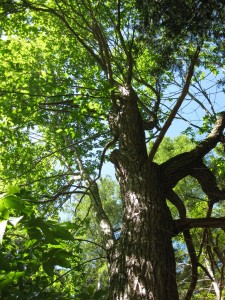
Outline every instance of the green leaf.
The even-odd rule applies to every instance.
[[[12,186],[8,186],[7,190],[7,194],[16,194],[20,192],[20,188],[18,186],[14,186],[10,185]]]
[[[57,256],[54,261],[55,266],[59,265],[60,266],[65,268],[69,268],[71,267],[71,263],[65,258],[61,256]]]
[[[9,285],[13,283],[16,284],[18,282],[19,278],[23,276],[24,274],[24,272],[10,272],[3,275],[0,275],[0,291],[1,291]]]
[[[14,209],[18,211],[22,211],[23,210],[23,206],[22,202],[20,198],[14,195],[8,195],[10,196],[6,196],[3,200],[5,207],[10,209]]]
[[[47,261],[43,263],[43,268],[47,275],[50,275],[48,276],[53,277],[54,273],[54,262],[50,259],[48,260]]]
[[[56,133],[60,133],[63,132],[63,129],[60,129],[56,130]]]
[[[45,238],[45,242],[50,244],[57,245],[58,243],[55,238],[54,233],[54,232],[49,226],[42,218],[38,217],[39,218],[33,218],[29,224],[30,227],[36,228],[40,228],[41,232],[43,232],[43,237]],[[37,231],[35,232],[34,228],[31,232],[31,234],[38,234]]]
[[[54,244],[52,245],[57,245],[58,243],[55,238],[54,233],[53,231],[48,228],[44,226],[42,226],[41,229],[43,232],[47,243]]]
[[[33,239],[41,241],[43,239],[43,235],[41,231],[37,228],[31,227],[33,228],[29,228],[28,226],[27,231],[30,238],[31,239]]]
[[[7,220],[2,220],[4,221],[0,221],[0,244],[2,244],[2,240],[4,235],[7,224]]]
[[[73,235],[69,232],[65,226],[61,225],[57,225],[53,227],[54,231],[54,234],[55,238],[64,240],[68,240],[73,241],[74,239]]]
[[[95,300],[106,299],[106,297],[108,293],[108,291],[101,289],[96,291],[95,291],[93,296],[93,300]]]
[[[6,221],[9,217],[9,211],[5,206],[2,200],[0,200],[0,219],[5,219]]]
[[[83,292],[84,293],[80,293],[76,295],[77,299],[82,300],[92,299],[89,297],[91,297],[90,294]]]
[[[89,285],[86,289],[89,294],[89,295],[93,295],[95,291],[95,287],[90,285],[90,287]]]

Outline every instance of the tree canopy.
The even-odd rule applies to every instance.
[[[1,57],[0,70],[0,139],[1,143],[0,184],[2,196],[0,207],[2,251],[1,258],[5,262],[1,268],[0,291],[5,299],[12,299],[16,293],[20,296],[35,297],[42,295],[50,299],[81,298],[106,299],[109,292],[109,299],[162,299],[166,294],[169,299],[178,300],[178,290],[174,278],[175,270],[174,251],[177,261],[177,280],[181,281],[189,277],[185,282],[185,292],[179,291],[181,297],[201,299],[203,293],[196,287],[198,280],[207,277],[210,283],[202,283],[203,289],[208,289],[213,283],[214,289],[210,297],[222,298],[224,259],[221,246],[224,240],[224,162],[225,140],[223,132],[225,127],[224,82],[224,53],[225,49],[224,30],[225,13],[220,1],[123,1],[17,0],[0,2],[0,53]],[[111,161],[114,165],[119,187],[115,187],[109,179],[101,177],[103,162]],[[98,270],[97,276],[91,281],[92,270]],[[183,135],[174,141],[165,137]],[[72,220],[62,221],[66,213]],[[68,286],[61,289],[66,281]],[[14,288],[8,292],[9,285]]]

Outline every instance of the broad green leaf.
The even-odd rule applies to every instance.
[[[55,239],[56,238],[64,240],[68,240],[73,241],[74,239],[73,235],[71,234],[67,228],[63,225],[59,225],[61,224],[57,225],[54,226],[53,224],[53,226]]]
[[[43,239],[43,235],[41,231],[40,230],[40,229],[33,227],[30,228],[29,226],[27,229],[28,234],[30,238],[30,239],[34,240],[33,239],[41,241]]]
[[[0,221],[0,244],[2,244],[2,240],[4,235],[7,224],[8,221],[6,220],[2,220],[4,221]]]
[[[3,201],[1,198],[0,203],[0,219],[3,219],[8,220],[9,216],[9,211],[5,206]]]
[[[13,185],[9,186],[8,186],[7,190],[7,194],[15,194],[20,192],[20,188],[16,186],[11,186]]]
[[[14,195],[10,195],[6,196],[3,200],[5,207],[9,209],[14,209],[18,211],[22,211],[23,207],[24,207],[20,198]]]
[[[53,277],[54,273],[54,269],[55,265],[53,261],[51,259],[47,260],[47,261],[43,263],[43,268],[47,275],[50,275],[48,276]]]
[[[63,256],[59,255],[60,256],[55,257],[54,264],[56,267],[57,265],[65,268],[69,268],[71,267],[71,263],[65,258]]]

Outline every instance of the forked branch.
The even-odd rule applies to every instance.
[[[197,170],[198,166],[202,164],[202,160],[206,154],[207,154],[213,149],[214,149],[218,142],[220,142],[223,136],[223,131],[225,127],[225,112],[221,112],[219,117],[212,131],[205,140],[201,142],[192,150],[188,152],[185,152],[174,157],[170,159],[161,165],[162,171],[165,177],[167,183],[167,187],[169,190],[175,186],[179,180],[189,175],[197,177]]]

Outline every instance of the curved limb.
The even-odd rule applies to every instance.
[[[203,157],[213,149],[214,149],[218,142],[220,142],[223,138],[223,131],[225,127],[225,112],[222,112],[219,117],[212,131],[205,140],[201,142],[192,150],[188,152],[185,152],[174,157],[165,162],[160,166],[164,175],[166,183],[167,189],[169,190],[175,186],[177,182],[188,175],[196,174],[197,177],[201,175],[197,175],[197,171],[196,166],[199,166],[202,162]]]
[[[192,274],[191,278],[191,282],[189,286],[188,290],[185,296],[184,300],[190,300],[196,287],[198,278],[198,260],[190,231],[189,229],[184,229],[183,232],[184,239],[186,244],[191,263],[192,268],[191,269]],[[172,190],[168,193],[168,199],[178,210],[181,219],[186,219],[186,210],[185,206],[179,196]]]
[[[193,169],[191,173],[189,174],[193,177],[196,178],[200,185],[204,193],[208,196],[209,200],[212,205],[217,202],[225,199],[225,191],[221,189],[218,188],[215,176],[214,175],[210,169],[202,162],[204,161],[199,161]]]

